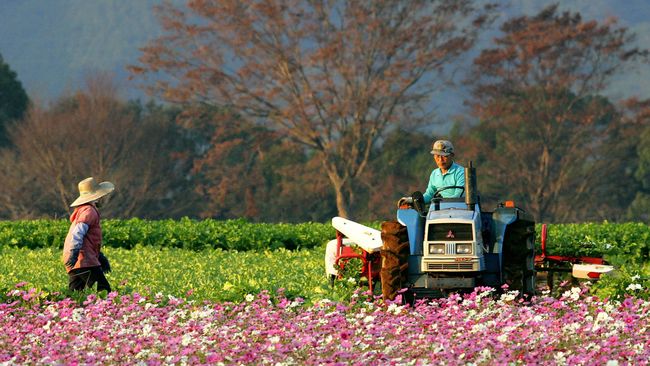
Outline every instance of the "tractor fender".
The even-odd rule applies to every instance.
[[[419,256],[423,255],[422,250],[422,245],[424,237],[424,228],[425,218],[423,217],[414,209],[398,209],[396,216],[399,223],[406,226],[409,240],[410,254]]]

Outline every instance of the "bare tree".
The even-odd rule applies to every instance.
[[[231,107],[248,117],[271,128],[314,151],[335,193],[338,213],[346,217],[354,199],[355,183],[367,167],[371,148],[388,128],[407,123],[414,125],[423,121],[423,103],[428,102],[431,91],[441,88],[448,79],[442,76],[475,42],[477,32],[486,22],[491,5],[478,10],[471,0],[392,1],[382,0],[340,1],[308,0],[190,0],[184,9],[166,5],[157,9],[166,34],[142,49],[140,63],[129,68],[135,76],[141,77],[150,92],[169,101],[184,103],[190,101]]]
[[[61,217],[69,214],[69,204],[78,196],[77,183],[89,175],[101,180],[109,180],[116,184],[116,192],[108,197],[111,202],[102,212],[114,217],[167,217],[186,213],[192,199],[184,195],[172,205],[161,205],[163,201],[178,193],[178,182],[173,173],[180,163],[171,157],[178,137],[174,132],[174,116],[147,118],[137,114],[138,109],[118,100],[114,86],[106,76],[88,78],[87,90],[62,99],[49,108],[32,108],[24,120],[8,129],[13,148],[1,152],[3,186],[0,197],[8,211],[4,214],[10,218]]]

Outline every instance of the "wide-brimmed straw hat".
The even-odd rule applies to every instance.
[[[97,184],[93,177],[90,177],[85,179],[78,183],[78,187],[80,195],[70,206],[75,207],[98,199],[110,193],[114,190],[114,184],[107,181]]]

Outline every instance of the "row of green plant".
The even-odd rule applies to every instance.
[[[324,272],[324,247],[289,251],[285,249],[241,252],[232,250],[208,249],[199,251],[166,247],[138,246],[132,249],[116,248],[105,248],[106,255],[110,258],[113,271],[106,275],[113,288],[121,294],[137,293],[167,298],[171,296],[200,301],[242,301],[246,296],[266,290],[274,294],[281,290],[284,295],[290,298],[302,298],[309,304],[325,299],[340,301],[348,301],[358,288],[366,289],[366,282],[359,276],[360,263],[352,263],[343,271],[341,280],[336,281],[332,288]],[[92,291],[73,293],[67,291],[67,277],[60,259],[61,251],[54,247],[34,249],[0,246],[0,300],[18,285],[37,289],[48,298],[58,298],[73,297],[81,300]],[[627,296],[650,299],[650,264],[638,266],[629,264],[617,268],[615,272],[594,283],[587,281],[581,283],[590,285],[590,292],[600,297],[622,300]],[[558,296],[576,283],[569,283],[564,286],[557,286],[552,295]],[[376,288],[376,296],[382,291]],[[539,286],[545,286],[540,279]]]
[[[276,294],[282,288],[287,297],[293,298],[300,297],[310,301],[316,301],[320,299],[341,300],[349,299],[358,284],[347,280],[355,274],[343,281],[338,281],[334,288],[330,287],[324,268],[324,248],[304,249],[291,251],[284,249],[240,252],[233,250],[209,249],[198,251],[179,248],[144,246],[137,246],[133,249],[115,248],[105,248],[105,253],[111,262],[112,272],[105,274],[113,289],[122,294],[137,292],[141,294],[180,297],[197,300],[228,301],[240,302],[249,294],[257,294],[264,289]],[[0,297],[22,282],[45,293],[66,297],[74,294],[67,292],[67,276],[61,260],[61,250],[52,247],[35,249],[6,247],[0,247]]]
[[[139,219],[117,220],[107,220],[103,221],[104,245],[108,247],[131,249],[138,245],[145,246],[161,246],[194,250],[213,249],[232,249],[241,251],[285,248],[290,250],[318,247],[335,237],[335,231],[329,223],[319,223],[311,222],[295,224],[286,224],[252,223],[242,219],[221,221],[215,220],[194,220],[185,218],[180,220],[143,220]],[[650,227],[642,223],[603,223],[566,224],[548,225],[547,250],[548,254],[592,256],[607,256],[610,260],[619,261],[623,258],[640,264],[650,258]],[[10,246],[31,248],[54,247],[61,248],[70,223],[65,220],[32,220],[30,221],[0,221],[0,246]],[[540,246],[541,225],[538,224],[536,230],[538,251]],[[380,223],[370,223],[369,226],[379,228]]]
[[[547,243],[546,248],[548,254],[583,256],[603,256],[611,263],[618,265],[628,263],[641,266],[650,261],[650,226],[642,223],[612,223],[605,222],[601,223],[563,224],[548,225]],[[537,238],[536,242],[539,253],[541,229],[541,225],[537,225]]]
[[[311,222],[295,224],[279,223],[275,224],[263,223],[252,223],[243,219],[231,220],[196,220],[185,218],[178,220],[144,220],[135,218],[124,220],[115,219],[102,221],[103,237],[103,244],[108,247],[129,249],[139,246],[162,246],[195,250],[212,249],[232,249],[241,251],[285,248],[291,250],[321,246],[324,240],[335,236],[335,232],[331,225]],[[31,248],[62,247],[70,223],[65,220],[25,220],[23,221],[0,221],[0,245]]]

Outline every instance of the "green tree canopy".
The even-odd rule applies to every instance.
[[[635,113],[633,120],[636,124],[646,126],[636,130],[638,136],[638,142],[636,151],[638,160],[638,163],[634,172],[634,176],[638,184],[634,199],[628,209],[628,220],[639,221],[650,223],[650,128],[648,122],[650,119],[650,100],[638,101],[635,100],[630,102],[632,109]]]
[[[8,141],[6,136],[5,127],[8,122],[21,119],[27,109],[29,102],[28,96],[23,88],[21,83],[17,78],[17,74],[10,68],[8,64],[4,62],[2,55],[0,55],[0,146],[6,145]]]

